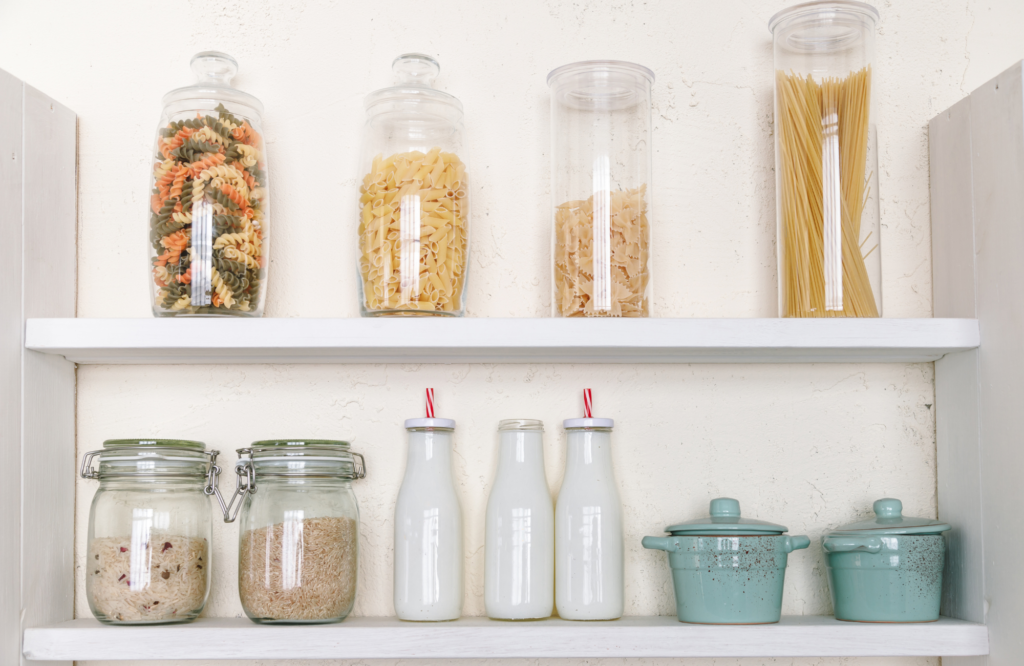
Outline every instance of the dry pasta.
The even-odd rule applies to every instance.
[[[426,153],[418,151],[375,157],[360,189],[359,266],[363,295],[362,307],[369,314],[462,314],[462,294],[466,276],[468,236],[467,219],[467,186],[465,165],[458,156],[435,147]]]
[[[626,191],[598,192],[586,200],[566,202],[555,208],[555,293],[557,314],[568,317],[581,316],[649,317],[649,223],[647,217],[646,185]]]
[[[861,239],[861,219],[868,195],[866,167],[868,142],[871,70],[866,67],[842,79],[829,77],[818,83],[813,78],[777,71],[777,113],[781,223],[783,314],[788,317],[875,317],[879,316],[864,260],[878,245],[862,250],[868,239]]]

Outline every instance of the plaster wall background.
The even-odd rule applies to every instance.
[[[770,16],[788,4],[777,0],[719,0],[715,2],[538,0],[375,4],[338,1],[70,2],[0,2],[0,66],[76,110],[80,130],[79,317],[147,317],[145,242],[148,160],[163,93],[193,81],[187,60],[200,49],[224,49],[241,62],[236,85],[263,100],[273,182],[273,246],[267,317],[356,317],[353,212],[363,96],[392,82],[389,64],[398,53],[421,50],[438,58],[443,69],[437,85],[463,100],[473,203],[469,316],[547,316],[550,308],[547,71],[567,62],[603,57],[637,61],[656,71],[653,193],[655,314],[662,317],[768,317],[776,315]],[[405,462],[404,418],[422,414],[422,388],[436,387],[440,414],[458,420],[456,470],[466,521],[466,615],[483,614],[483,508],[494,472],[497,420],[514,416],[545,419],[548,482],[557,493],[565,458],[561,419],[581,414],[580,389],[593,387],[598,412],[616,419],[615,462],[627,520],[627,614],[673,614],[665,555],[640,549],[639,538],[673,522],[703,514],[712,496],[738,496],[745,515],[781,522],[814,543],[790,558],[784,613],[831,613],[818,535],[830,528],[866,515],[877,497],[898,495],[912,514],[935,516],[934,378],[931,364],[785,366],[585,366],[499,365],[82,367],[78,373],[78,454],[112,437],[140,435],[198,438],[225,452],[225,469],[248,442],[278,436],[345,437],[367,456],[370,475],[356,486],[363,513],[358,615],[391,615],[392,513]],[[876,64],[884,307],[888,317],[920,317],[932,314],[926,122],[1023,55],[1024,5],[1014,0],[902,0],[881,2]],[[236,526],[217,524],[214,538],[215,578],[207,615],[240,615],[235,582]],[[928,659],[781,659],[773,660],[684,660],[695,666],[767,663],[798,666],[913,666],[938,663]],[[93,483],[78,487],[78,548],[80,562]],[[77,613],[88,616],[82,571],[78,571]],[[580,664],[658,663],[666,660],[580,660]]]

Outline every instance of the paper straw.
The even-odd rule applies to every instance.
[[[593,408],[592,390],[588,388],[584,390],[585,418],[593,418],[592,414]]]
[[[434,388],[426,388],[426,414],[427,418],[434,418]]]

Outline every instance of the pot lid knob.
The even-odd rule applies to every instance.
[[[710,515],[715,518],[721,517],[736,518],[740,518],[740,505],[737,499],[730,498],[716,498],[711,501],[710,506]]]
[[[898,519],[902,517],[902,503],[899,499],[891,498],[884,498],[878,500],[873,503],[873,509],[877,517],[881,519]]]

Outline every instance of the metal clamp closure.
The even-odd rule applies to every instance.
[[[360,454],[355,452],[350,452],[354,459],[358,457],[358,463],[353,462],[354,472],[354,479],[360,479],[364,478],[366,474],[366,470],[364,457]]]
[[[236,479],[236,489],[229,502],[226,503],[219,490],[219,476],[222,470],[219,466],[212,464],[208,477],[207,485],[204,491],[207,495],[212,495],[216,497],[226,523],[231,523],[235,521],[242,505],[244,497],[248,494],[256,492],[255,472],[250,459],[240,459],[235,465]],[[238,449],[239,455],[251,455],[251,449]]]
[[[92,467],[92,463],[96,456],[97,456],[103,452],[102,450],[96,450],[86,453],[82,460],[80,472],[81,478],[86,479],[97,479],[99,475],[97,470]]]

